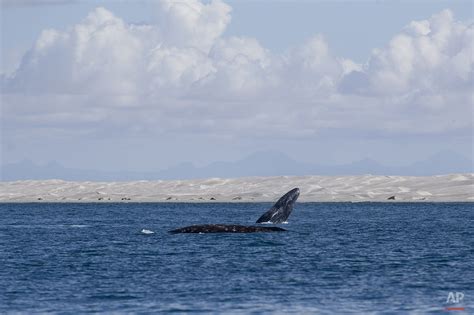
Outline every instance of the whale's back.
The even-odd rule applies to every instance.
[[[216,224],[207,224],[203,225],[194,225],[181,228],[170,231],[169,232],[173,234],[184,233],[244,233],[267,232],[281,232],[287,230],[277,227],[250,226],[236,225]]]

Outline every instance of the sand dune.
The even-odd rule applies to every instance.
[[[229,179],[212,178],[208,179],[186,180],[111,182],[77,182],[58,180],[29,180],[9,182],[0,182],[0,202],[148,202],[202,202],[206,201],[219,202],[234,202],[273,201],[290,189],[298,186],[301,190],[300,201],[305,202],[330,201],[349,201],[353,202],[370,201],[385,201],[394,195],[394,201],[474,201],[474,174],[454,174],[422,177],[402,176],[376,176],[372,175],[354,176],[290,176],[268,177],[252,177]]]

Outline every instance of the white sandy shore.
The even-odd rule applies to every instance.
[[[254,177],[227,179],[213,178],[209,179],[153,181],[109,182],[75,182],[59,180],[29,180],[9,182],[0,182],[0,202],[179,202],[244,202],[273,201],[292,188],[299,187],[301,191],[299,201],[304,202],[333,201],[386,201],[390,196],[395,196],[395,201],[474,201],[474,173],[419,177],[405,176],[376,176],[372,175],[356,176],[300,176]]]

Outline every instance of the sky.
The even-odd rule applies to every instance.
[[[200,166],[216,161],[238,160],[257,151],[280,151],[298,161],[322,164],[336,164],[371,158],[388,165],[405,165],[445,150],[473,159],[474,22],[472,1],[125,1],[1,0],[1,156],[3,164],[29,159],[37,163],[56,161],[67,167],[110,170],[157,170],[188,161]]]

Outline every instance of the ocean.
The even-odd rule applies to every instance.
[[[258,217],[270,207],[271,203],[26,203],[0,204],[0,313],[52,313],[73,314],[90,312],[109,313],[293,313],[297,314],[368,313],[443,313],[450,308],[457,314],[474,312],[474,203],[389,203],[297,203],[288,224],[280,225],[288,232],[244,234],[168,234],[168,230],[192,224],[217,223],[253,224]],[[154,234],[144,234],[142,229],[151,230]]]

